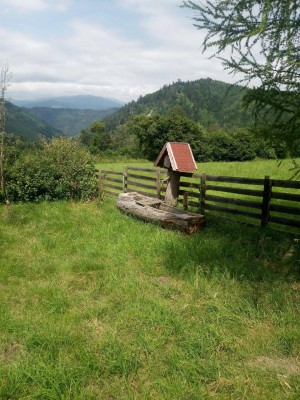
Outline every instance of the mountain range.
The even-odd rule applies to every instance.
[[[141,114],[151,115],[156,113],[161,115],[165,115],[172,111],[183,113],[192,120],[199,123],[207,129],[217,129],[232,130],[245,127],[251,122],[252,118],[250,111],[245,111],[242,99],[247,89],[237,85],[234,85],[206,78],[187,82],[178,81],[170,85],[166,85],[157,91],[139,98],[137,101],[133,101],[120,108],[117,112],[106,118],[104,120],[109,130],[114,130],[116,127],[125,123],[136,115]]]
[[[33,100],[20,100],[12,99],[11,102],[16,105],[20,107],[30,108],[43,107],[58,109],[62,108],[67,109],[76,109],[83,110],[87,109],[92,110],[102,110],[115,109],[119,108],[124,105],[124,102],[114,99],[107,98],[99,96],[85,95],[79,95],[75,96],[67,96],[48,98],[44,98]]]
[[[103,120],[110,132],[120,125],[124,124],[136,115],[141,114],[150,115],[154,113],[165,115],[172,111],[183,113],[191,119],[199,123],[208,130],[214,130],[218,129],[231,130],[247,126],[252,121],[251,113],[244,110],[242,99],[246,89],[242,87],[207,78],[185,82],[179,81],[164,86],[156,92],[143,96],[136,100],[124,105],[117,100],[94,96],[82,96],[60,97],[30,101],[12,101],[23,108],[7,102],[8,108],[7,132],[34,139],[41,134],[47,137],[63,133],[73,136],[79,134],[81,130],[87,128],[96,120]]]

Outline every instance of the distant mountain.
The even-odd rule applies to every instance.
[[[26,111],[36,118],[40,119],[44,121],[50,125],[70,136],[75,136],[81,132],[81,130],[86,128],[90,126],[93,121],[101,120],[117,111],[117,108],[113,108],[108,110],[92,110],[86,109],[86,110],[63,108],[35,107],[26,109]]]
[[[15,135],[27,138],[34,140],[38,139],[40,135],[50,138],[53,136],[61,134],[62,132],[54,128],[47,123],[41,120],[35,116],[29,114],[27,110],[16,106],[10,102],[6,102],[7,118],[6,125],[5,129],[7,133],[11,133]]]
[[[226,83],[208,78],[194,81],[184,82],[180,81],[167,85],[155,92],[141,97],[136,101],[132,101],[121,108],[115,113],[104,120],[110,130],[115,129],[118,125],[122,125],[136,115],[141,114],[151,114],[156,113],[162,115],[169,113],[172,110],[185,113],[191,119],[202,124],[206,129],[213,129],[220,128],[230,130],[248,126],[252,118],[251,114],[243,109],[242,98],[246,90],[240,86]]]
[[[11,100],[12,103],[18,106],[28,108],[43,107],[56,108],[54,109],[65,108],[84,110],[86,109],[95,110],[106,110],[114,108],[119,108],[124,105],[124,102],[114,99],[107,98],[98,96],[86,95],[80,95],[76,96],[65,96],[61,97],[45,98],[33,100]]]

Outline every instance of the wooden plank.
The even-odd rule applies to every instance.
[[[122,192],[123,192],[123,184],[122,186],[118,186],[110,184],[106,184],[105,182],[104,187],[105,188],[109,188],[118,190]]]
[[[254,196],[261,197],[263,196],[263,192],[262,190],[258,190],[246,189],[228,187],[213,185],[207,185],[207,190],[216,191],[227,192],[229,193],[242,194],[250,196]]]
[[[118,197],[120,193],[116,193],[111,191],[105,190],[103,192],[104,194],[116,197]]]
[[[153,182],[156,182],[157,178],[156,177],[152,177],[140,175],[128,173],[128,177],[133,178],[139,179],[141,180],[145,180]],[[158,170],[157,172],[159,172]]]
[[[101,173],[105,174],[109,174],[114,175],[123,176],[123,172],[119,172],[106,170],[101,170]]]
[[[205,208],[206,210],[217,211],[232,214],[250,217],[252,218],[259,219],[261,218],[261,215],[247,211],[246,211],[235,209],[224,207],[217,206],[209,203],[206,203]]]
[[[233,183],[242,184],[259,185],[263,185],[264,183],[264,179],[260,179],[241,177],[219,176],[213,175],[206,175],[206,177],[207,181],[222,182]]]
[[[123,182],[123,188],[125,193],[127,192],[128,186],[128,169],[127,165],[124,169]]]
[[[272,198],[277,199],[283,200],[292,201],[300,202],[300,195],[298,194],[283,193],[277,192],[272,192]]]
[[[206,204],[206,196],[207,186],[206,173],[203,173],[201,177],[200,186],[200,202],[199,200],[200,205],[199,210],[200,208],[200,214],[205,214]]]
[[[156,190],[156,185],[149,185],[134,181],[130,180],[128,180],[128,187],[131,186],[143,188],[153,190],[157,191]]]
[[[156,181],[157,197],[159,200],[161,197],[161,177],[160,179],[161,174],[160,171],[157,171]]]
[[[189,201],[189,207],[194,207],[199,209],[199,202]]]
[[[123,179],[116,178],[106,177],[108,176],[104,177],[105,182],[115,182],[119,183],[123,185]]]
[[[269,177],[270,176],[265,176],[264,184],[263,199],[262,206],[261,211],[262,209],[261,216],[261,227],[263,228],[267,226],[270,218],[270,210],[272,191],[272,182]]]
[[[285,188],[300,189],[300,181],[296,181],[282,180],[272,180],[273,184],[273,186],[278,187]]]
[[[271,223],[275,223],[284,225],[294,227],[300,228],[300,220],[291,219],[280,217],[275,216],[271,216],[270,221]]]
[[[156,198],[156,192],[155,194],[147,192],[139,191],[141,190],[128,189],[128,192],[138,192],[140,194],[150,197]]]
[[[232,204],[240,206],[248,207],[257,209],[261,209],[262,208],[262,204],[258,202],[251,201],[240,199],[231,198],[221,197],[223,196],[206,195],[206,200],[208,201],[212,201],[216,202]]]
[[[137,167],[128,166],[128,170],[139,171],[143,172],[147,172],[156,173],[158,170],[154,169],[141,168]],[[159,170],[161,173],[167,173],[167,171],[165,170]]]
[[[196,183],[184,182],[180,182],[180,187],[185,187],[198,189],[199,191],[200,185]]]
[[[300,215],[300,208],[296,207],[292,207],[283,205],[271,204],[270,210],[275,212],[279,212],[285,214],[290,214],[298,216]]]
[[[180,190],[179,193],[180,195],[184,195],[184,193],[188,193],[189,198],[190,197],[193,197],[199,199],[199,193],[190,191],[182,190]]]

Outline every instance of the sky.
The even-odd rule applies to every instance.
[[[201,45],[204,33],[193,26],[191,10],[179,7],[182,0],[0,0],[0,67],[7,65],[11,74],[10,85],[6,95],[6,99],[34,99],[46,97],[80,95],[94,95],[112,98],[128,102],[178,80],[190,81],[208,77],[227,82],[234,82],[236,79],[223,70],[222,63],[215,59],[209,59],[207,54],[202,54]]]

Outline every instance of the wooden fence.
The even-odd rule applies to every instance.
[[[283,226],[291,227],[293,231],[299,233],[300,223],[300,181],[274,180],[267,176],[263,179],[245,178],[209,175],[205,173],[199,174],[184,173],[181,177],[179,202],[184,208],[207,215],[212,214],[223,216],[232,216],[243,221],[259,224],[264,227],[270,224],[274,227]],[[99,182],[99,190],[104,195],[118,196],[119,193],[136,191],[147,196],[164,199],[167,175],[165,170],[146,169],[127,166],[123,172],[101,170],[97,171]]]

